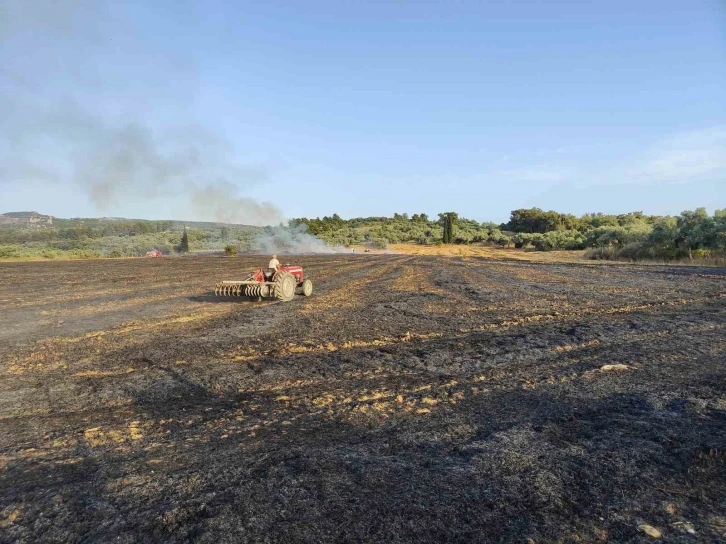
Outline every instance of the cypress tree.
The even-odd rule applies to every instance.
[[[444,244],[450,244],[454,242],[454,226],[455,222],[458,218],[458,214],[454,212],[448,212],[440,215],[442,220],[443,231],[443,235],[442,240]]]
[[[188,253],[189,249],[188,238],[188,236],[185,225],[184,228],[179,250],[182,253]]]

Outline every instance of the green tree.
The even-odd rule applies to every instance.
[[[678,235],[678,227],[676,218],[672,217],[663,217],[654,224],[653,228],[648,237],[647,241],[649,245],[660,251],[667,251],[675,248],[676,243],[676,239]]]
[[[411,218],[411,221],[418,223],[428,223],[429,220],[427,214],[423,213],[421,214],[413,214]]]
[[[544,233],[552,231],[564,231],[584,228],[582,220],[570,214],[564,214],[553,211],[544,211],[538,208],[533,208],[529,209],[523,209],[513,210],[510,215],[510,221],[506,226],[506,230],[525,233]]]
[[[679,232],[677,240],[678,245],[684,250],[688,252],[689,259],[692,259],[692,250],[700,248],[705,240],[704,231],[704,225],[710,220],[705,208],[699,208],[694,211],[685,211],[678,217],[677,222]]]
[[[439,223],[443,228],[443,235],[442,240],[444,244],[450,244],[454,243],[455,238],[454,231],[455,224],[458,218],[458,214],[454,212],[448,212],[444,213],[439,213]]]
[[[726,209],[724,210],[717,210],[714,212],[713,219],[714,231],[713,244],[715,249],[726,250]]]

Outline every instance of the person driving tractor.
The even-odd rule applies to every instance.
[[[280,263],[277,258],[277,255],[273,255],[268,265],[268,268],[274,270],[278,271],[282,268],[281,267]]]

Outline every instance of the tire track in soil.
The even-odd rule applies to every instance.
[[[482,333],[468,333],[458,336],[435,337],[431,339],[413,338],[387,344],[379,343],[345,346],[337,349],[369,350],[382,345],[396,345],[388,354],[406,359],[404,366],[392,362],[387,369],[380,367],[368,372],[371,383],[364,390],[380,390],[376,383],[387,381],[392,374],[398,377],[406,375],[408,380],[421,387],[420,378],[449,380],[456,376],[469,376],[464,383],[491,382],[509,375],[509,365],[515,360],[519,371],[532,372],[533,376],[526,382],[530,385],[538,382],[553,383],[562,381],[572,374],[571,366],[584,366],[589,371],[599,368],[580,361],[574,357],[586,351],[593,354],[593,359],[598,359],[600,353],[610,352],[610,364],[623,361],[631,365],[633,357],[623,357],[622,353],[616,354],[611,350],[615,346],[628,346],[646,341],[708,333],[714,335],[723,330],[723,326],[709,323],[705,325],[691,325],[636,333],[626,328],[609,337],[598,337],[576,344],[563,344],[519,347],[513,348],[506,346],[506,336],[496,338],[496,347],[489,344],[490,337]],[[291,381],[285,386],[278,384],[272,390],[285,397],[293,390],[297,398],[315,398],[312,392],[322,384],[347,383],[347,377],[336,380],[327,376],[319,379]],[[287,351],[285,356],[293,358],[291,368],[306,366],[303,360],[295,361],[294,357],[301,353],[325,353],[331,351],[327,346],[317,349]],[[432,368],[425,362],[426,358],[437,359],[437,372],[431,377]],[[347,391],[338,395],[338,400],[347,399],[346,405],[351,403],[351,393]],[[384,396],[392,397],[409,392],[399,389],[394,389]],[[329,392],[321,393],[318,398],[326,398],[325,407],[333,402]],[[464,397],[456,395],[461,389],[460,385],[451,390],[456,401]],[[540,328],[541,324],[522,322],[519,326]],[[539,368],[541,361],[556,360],[544,369]],[[411,351],[418,354],[425,353],[424,360],[417,356],[412,357],[417,362],[412,364]],[[580,328],[594,324],[578,321]],[[443,358],[451,362],[451,366],[442,366]],[[439,357],[443,354],[457,353],[455,356]],[[560,337],[568,338],[567,332],[562,331]],[[473,375],[488,369],[486,374]],[[579,369],[580,375],[585,370]]]
[[[487,395],[556,386],[580,380],[598,380],[593,370],[566,374],[553,377],[545,375],[534,381],[521,378],[521,368],[519,375],[508,373],[477,376],[463,382],[454,380],[446,382],[422,382],[419,376],[409,376],[408,385],[402,388],[397,381],[394,388],[387,388],[391,376],[381,375],[362,390],[358,389],[357,394],[346,391],[339,392],[336,381],[332,381],[315,396],[311,391],[299,390],[297,399],[289,396],[290,390],[274,389],[276,409],[265,408],[263,416],[249,409],[249,405],[258,407],[270,399],[250,397],[236,404],[224,406],[228,411],[224,417],[190,414],[189,419],[180,420],[171,418],[158,421],[133,421],[129,424],[122,419],[120,425],[103,428],[95,427],[83,430],[83,439],[89,442],[91,448],[110,448],[114,451],[125,452],[136,441],[148,435],[159,441],[149,449],[155,451],[172,445],[164,445],[164,429],[184,426],[185,446],[190,448],[196,443],[207,443],[215,437],[222,441],[241,434],[254,437],[258,433],[274,433],[275,428],[283,428],[302,418],[332,418],[338,420],[357,420],[374,416],[393,417],[395,413],[419,416],[428,414],[433,410],[445,410],[483,395]],[[35,449],[30,455],[34,458],[57,456],[57,444],[78,445],[71,437],[54,438],[55,448]],[[695,359],[692,355],[676,354],[671,359]],[[676,331],[677,336],[694,333],[693,329]],[[643,368],[630,368],[640,373]],[[604,344],[596,349],[605,349]],[[18,456],[5,459],[11,461]]]

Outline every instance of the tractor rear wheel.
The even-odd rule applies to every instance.
[[[295,293],[296,281],[295,277],[290,273],[286,271],[279,271],[274,283],[274,296],[278,299],[284,302],[291,301],[294,297]]]
[[[302,294],[307,297],[311,295],[313,291],[313,286],[311,280],[307,279],[305,279],[302,284]]]

